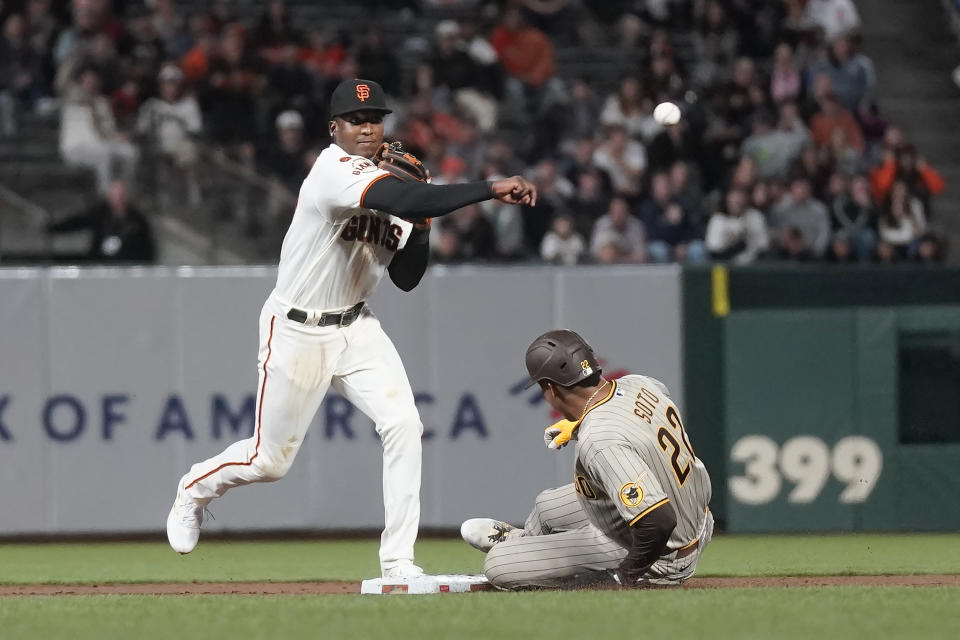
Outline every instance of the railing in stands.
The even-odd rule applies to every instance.
[[[0,266],[10,257],[19,262],[26,261],[30,262],[51,263],[53,248],[50,236],[45,233],[46,226],[52,219],[51,213],[46,209],[24,197],[6,185],[0,184]],[[21,246],[24,241],[28,246]]]

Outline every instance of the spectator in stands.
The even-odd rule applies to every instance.
[[[103,24],[106,20],[105,11],[107,7],[106,3],[96,4],[92,2],[75,1],[70,4],[72,24],[59,33],[53,51],[53,61],[56,67],[60,67],[65,63],[72,59],[81,57],[80,52],[86,49],[87,42],[96,34],[102,31]]]
[[[280,182],[292,194],[297,194],[311,167],[306,161],[308,149],[304,134],[304,122],[300,113],[294,110],[285,110],[278,115],[275,122],[277,136],[274,142],[261,153],[260,164],[272,178]]]
[[[160,68],[164,58],[178,58],[182,52],[167,52],[164,43],[157,34],[146,7],[140,6],[130,10],[126,26],[126,32],[118,47],[118,52],[123,56],[127,79],[133,79],[137,82],[147,84],[153,79],[156,70]],[[186,34],[180,37],[183,42],[180,48],[185,50],[191,38]]]
[[[933,233],[927,232],[920,237],[917,243],[915,258],[918,262],[933,263],[943,262],[946,256],[946,246],[943,238]]]
[[[783,177],[807,144],[810,138],[810,134],[800,119],[796,106],[792,103],[783,103],[780,107],[780,117],[775,129],[771,115],[763,110],[754,114],[753,133],[743,143],[742,153],[753,157],[756,163],[758,176],[762,179],[774,176]]]
[[[190,44],[180,60],[180,65],[185,75],[185,79],[188,84],[195,85],[207,77],[211,61],[216,56],[217,39],[211,30],[210,20],[206,16],[198,14],[191,18],[190,23],[192,36]]]
[[[538,193],[537,210],[531,214],[523,216],[522,221],[524,228],[525,244],[532,254],[537,255],[542,239],[549,229],[552,218],[562,212],[567,212],[570,200],[574,197],[575,187],[559,171],[556,161],[551,158],[544,158],[537,163],[529,173],[529,180],[537,187]]]
[[[850,181],[846,192],[836,196],[831,203],[831,215],[834,240],[839,234],[850,245],[852,254],[862,261],[869,260],[873,255],[877,237],[874,229],[876,225],[876,211],[870,195],[869,182],[864,175],[856,175]]]
[[[4,3],[0,0],[0,138],[16,133],[21,113],[31,112],[39,106],[43,108],[52,105],[48,99],[53,93],[53,69],[50,58],[53,42],[60,28],[51,11],[50,0],[29,0],[25,3],[21,2]]]
[[[124,135],[118,132],[110,104],[101,91],[99,76],[94,69],[87,67],[80,69],[75,82],[68,87],[61,110],[60,151],[64,160],[69,164],[89,167],[95,171],[100,192],[105,194],[113,178],[114,164],[118,165],[121,175],[127,179],[133,176],[139,155],[137,150]]]
[[[313,77],[300,60],[300,47],[294,43],[288,43],[274,47],[273,62],[267,73],[272,103],[287,106],[295,106],[305,111],[310,103],[313,92]]]
[[[288,45],[295,45],[302,41],[302,36],[293,26],[283,0],[271,0],[264,9],[253,35],[254,42],[261,51],[261,55],[269,62],[274,63],[278,62],[283,48]]]
[[[703,262],[706,257],[706,252],[697,227],[680,203],[673,196],[669,174],[662,172],[653,175],[651,179],[650,197],[641,206],[641,217],[647,236],[647,251],[652,262],[662,263],[677,261]]]
[[[114,181],[109,184],[103,201],[90,208],[47,226],[47,231],[52,234],[68,233],[84,230],[91,231],[90,244],[85,258],[95,262],[152,263],[155,258],[155,243],[152,230],[148,220],[129,202],[129,195],[125,182]]]
[[[48,59],[56,41],[57,36],[61,29],[61,25],[53,11],[51,0],[27,0],[25,16],[28,27],[31,44],[36,54],[45,59],[45,66],[49,66]],[[52,77],[44,77],[44,83],[47,94],[51,93],[50,81]],[[50,69],[44,69],[44,75],[49,76]]]
[[[17,113],[20,109],[29,107],[41,92],[42,72],[42,59],[36,53],[29,41],[23,16],[15,13],[8,16],[2,25],[2,34],[0,34],[0,135],[12,135],[16,132]]]
[[[179,40],[185,29],[184,18],[179,14],[174,0],[154,0],[145,4],[153,7],[153,13],[151,19],[154,30],[164,43],[166,50],[176,55],[180,45]]]
[[[139,135],[147,137],[161,155],[172,162],[187,175],[187,202],[196,205],[201,200],[195,171],[198,155],[198,149],[195,140],[202,132],[202,117],[198,103],[192,95],[183,91],[183,73],[177,65],[169,64],[162,68],[158,76],[159,95],[146,101],[140,108],[137,119],[136,131]]]
[[[800,100],[803,87],[803,83],[801,71],[795,61],[793,49],[788,43],[782,42],[775,48],[773,68],[770,79],[770,95],[775,103],[794,102]]]
[[[853,243],[845,231],[839,230],[832,234],[829,246],[825,256],[825,260],[830,263],[840,264],[847,263],[855,263],[858,259],[857,254],[853,246]]]
[[[648,156],[649,171],[661,171],[670,169],[676,162],[683,161],[693,166],[697,166],[700,158],[700,149],[698,143],[698,136],[694,134],[690,124],[684,117],[677,124],[660,126],[658,131],[649,143],[647,156]]]
[[[571,82],[570,95],[570,101],[567,107],[568,115],[568,124],[565,128],[565,134],[572,138],[586,138],[593,137],[597,130],[598,118],[602,119],[597,97],[591,84],[583,79],[576,79]]]
[[[496,236],[498,256],[505,260],[517,260],[525,257],[526,251],[525,245],[523,212],[520,208],[503,203],[494,199],[479,203],[480,208],[493,227]],[[497,162],[485,161],[481,171],[482,179],[492,182],[506,177],[507,173]]]
[[[256,112],[258,99],[261,95],[265,83],[254,59],[248,54],[243,34],[238,25],[228,25],[224,29],[214,57],[210,61],[208,78],[199,97],[204,113],[207,131],[214,142],[227,146],[246,143],[255,139],[257,132]]]
[[[745,190],[749,190],[757,181],[757,164],[751,155],[743,155],[739,159],[730,176],[729,183],[729,188],[737,188]]]
[[[684,87],[684,83],[676,66],[676,62],[672,54],[662,54],[654,55],[650,63],[648,72],[643,80],[643,84],[648,89],[648,94],[654,103],[658,103],[666,101],[676,101],[681,97]]]
[[[739,33],[729,22],[723,5],[717,0],[709,0],[701,11],[693,37],[694,57],[697,62],[693,70],[691,80],[694,86],[700,88],[708,88],[726,80],[725,74],[727,74],[739,51]]]
[[[412,99],[408,105],[407,116],[398,133],[398,138],[404,142],[405,148],[413,153],[428,165],[440,162],[446,153],[446,145],[453,143],[462,143],[468,133],[467,128],[455,117],[450,113],[436,109],[432,103],[429,95],[423,94]]]
[[[299,59],[304,66],[322,86],[327,82],[339,76],[340,67],[347,55],[346,49],[333,34],[323,29],[318,28],[309,32],[308,39],[308,44],[300,49]]]
[[[436,85],[444,88],[451,93],[452,102],[457,105],[474,120],[483,131],[491,131],[496,123],[498,108],[496,97],[500,91],[499,85],[502,81],[499,66],[495,63],[482,65],[470,54],[462,37],[459,24],[451,20],[440,21],[435,30],[436,38],[434,51],[430,63]]]
[[[523,7],[524,14],[532,25],[550,35],[552,39],[557,39],[562,42],[571,42],[574,38],[578,17],[573,0],[519,0],[519,4]]]
[[[628,201],[620,195],[612,199],[607,213],[597,220],[591,237],[590,250],[592,256],[598,263],[641,263],[646,261],[645,233],[641,222],[631,215]]]
[[[833,172],[829,163],[830,159],[829,153],[810,144],[802,152],[791,173],[802,173],[810,180],[813,196],[818,199],[825,200],[827,196],[827,190],[829,179]]]
[[[540,249],[541,258],[546,262],[565,265],[574,265],[581,261],[586,251],[586,245],[583,237],[575,231],[573,218],[568,214],[562,213],[554,217],[551,229],[544,237]]]
[[[775,184],[781,184],[776,180],[768,180],[766,181],[757,181],[749,191],[744,190],[748,194],[749,202],[749,207],[755,209],[763,215],[765,220],[768,219],[774,202],[779,199],[772,196],[772,191],[771,186]]]
[[[356,63],[356,77],[360,77],[375,80],[382,85],[388,95],[399,95],[402,76],[397,58],[391,49],[385,45],[383,35],[379,28],[370,27],[362,35],[353,51],[353,57]]]
[[[887,150],[882,163],[871,172],[873,194],[876,201],[881,202],[887,197],[896,180],[904,182],[911,194],[919,199],[925,210],[925,214],[929,216],[932,196],[942,193],[945,188],[945,183],[941,175],[930,166],[923,157],[917,155],[915,147],[910,144],[904,144],[895,151]]]
[[[688,163],[681,161],[677,161],[670,168],[668,173],[673,199],[679,202],[693,223],[699,228],[703,228],[704,216],[703,193],[699,183],[699,178]]]
[[[807,0],[804,17],[819,27],[822,31],[824,41],[829,42],[841,35],[850,33],[858,29],[861,23],[859,15],[855,6],[851,0]]]
[[[861,154],[864,149],[864,142],[861,130],[852,113],[841,105],[833,93],[828,93],[819,100],[819,110],[811,119],[810,126],[813,142],[819,147],[824,147],[828,145],[835,129],[843,129],[848,145]]]
[[[535,116],[551,106],[562,97],[558,95],[560,88],[554,83],[556,71],[553,43],[541,30],[528,25],[521,10],[512,4],[503,11],[500,24],[490,33],[490,42],[508,76],[506,88],[510,104],[530,117]]]
[[[829,142],[826,148],[822,150],[824,154],[823,163],[835,170],[850,175],[861,171],[864,167],[864,156],[854,145],[853,141],[849,140],[847,130],[843,128],[835,128],[832,132]]]
[[[610,196],[607,188],[604,174],[599,169],[588,169],[577,174],[574,194],[569,203],[576,231],[586,237],[590,232],[596,220],[608,209]]]
[[[895,261],[914,257],[918,242],[926,229],[926,220],[924,216],[922,204],[919,199],[911,195],[907,183],[897,180],[892,186],[880,214],[878,226],[879,242],[877,248],[878,259],[882,261]]]
[[[641,182],[646,166],[646,155],[643,147],[639,142],[630,139],[625,128],[621,126],[612,126],[607,128],[605,140],[596,150],[593,155],[593,164],[609,175],[615,193],[630,197],[636,197],[640,192]]]
[[[708,184],[714,184],[720,181],[720,176],[724,174],[728,166],[736,162],[743,140],[747,134],[754,107],[751,98],[752,88],[757,80],[754,62],[747,58],[739,58],[735,64],[732,81],[725,84],[712,93],[708,113],[707,125],[702,137],[707,152],[703,162]]]
[[[869,58],[854,51],[850,36],[838,36],[831,43],[825,60],[810,70],[811,77],[826,75],[830,78],[833,91],[841,105],[850,112],[857,113],[865,106],[875,85],[875,74],[873,65]]]
[[[497,247],[495,231],[491,223],[482,213],[479,207],[476,203],[462,208],[461,210],[450,216],[457,232],[460,257],[467,261],[489,261],[497,258]]]
[[[741,189],[732,189],[727,192],[722,207],[711,216],[706,230],[705,245],[712,258],[718,260],[728,260],[739,265],[752,263],[769,249],[770,243],[764,215],[749,204],[747,193]]]
[[[650,139],[660,128],[652,117],[652,108],[645,102],[640,83],[638,79],[632,76],[627,76],[622,80],[616,93],[609,95],[606,99],[599,117],[600,124],[606,127],[615,126],[620,126],[624,128],[628,135],[636,139]]]
[[[449,264],[460,262],[464,259],[460,250],[458,237],[451,214],[438,220],[431,228],[430,239],[431,261],[437,264]]]
[[[789,191],[773,209],[771,217],[771,228],[776,234],[778,247],[784,257],[800,259],[808,254],[816,260],[824,256],[830,239],[830,221],[829,214],[825,205],[812,197],[810,181],[804,174],[797,174],[791,181]]]
[[[641,46],[643,38],[647,31],[647,27],[641,18],[631,13],[624,13],[618,16],[614,16],[616,21],[614,27],[617,35],[616,46],[626,51],[636,50]],[[614,3],[609,3],[611,7],[615,7]],[[590,8],[595,10],[595,6]]]

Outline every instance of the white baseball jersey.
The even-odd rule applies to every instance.
[[[305,310],[334,311],[350,307],[368,298],[374,291],[396,251],[404,247],[413,227],[412,223],[387,213],[362,207],[363,196],[372,183],[391,174],[380,169],[369,159],[349,154],[334,143],[320,154],[301,188],[293,219],[282,244],[275,295],[286,305]]]

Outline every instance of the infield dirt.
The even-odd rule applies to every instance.
[[[357,582],[241,582],[153,583],[52,584],[0,585],[0,596],[129,595],[336,595],[359,594],[360,586]],[[683,585],[682,589],[783,588],[841,586],[908,587],[960,587],[960,575],[925,575],[800,576],[770,577],[716,577],[694,578]]]

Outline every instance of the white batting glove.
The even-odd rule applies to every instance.
[[[548,449],[555,450],[566,446],[572,438],[573,432],[579,423],[563,419],[545,429],[544,434],[544,442]]]

